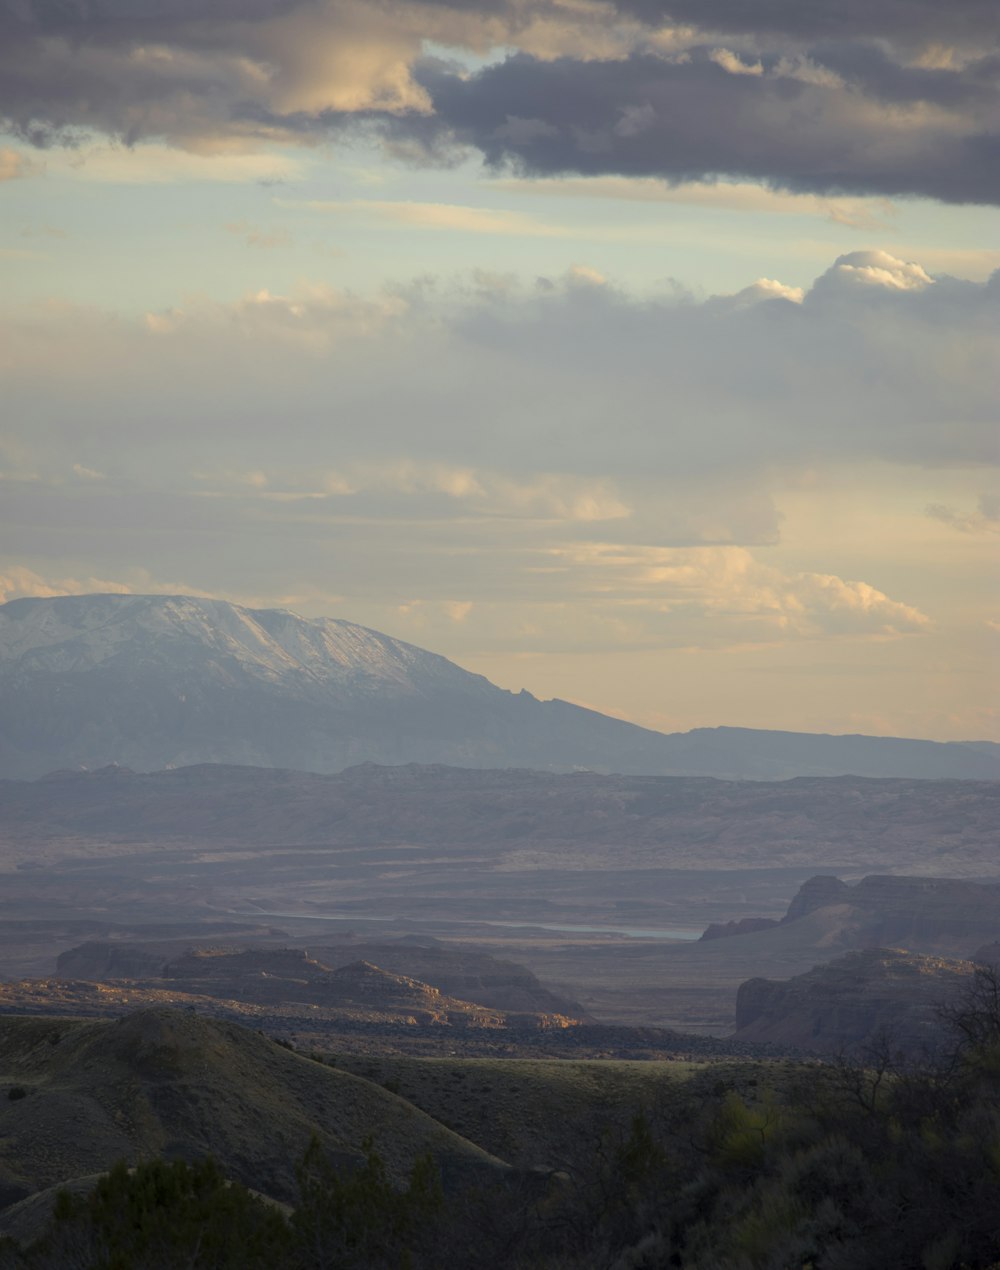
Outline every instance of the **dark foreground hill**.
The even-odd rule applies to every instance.
[[[33,1244],[52,1208],[53,1190],[10,1204],[0,1197],[0,1262],[6,1270],[74,1270],[117,1265],[132,1270],[401,1270],[668,1270],[676,1265],[701,1270],[995,1270],[1000,1242],[1000,1189],[996,1161],[1000,1114],[996,1077],[1000,1028],[993,980],[983,979],[957,1010],[960,1039],[933,1069],[871,1069],[839,1063],[517,1063],[349,1059],[355,1075],[288,1054],[243,1031],[159,1011],[104,1025],[40,1020],[0,1024],[0,1072],[21,1077],[0,1106],[0,1162],[6,1170],[37,1178],[92,1162],[94,1141],[173,1156],[140,1162],[132,1174],[123,1163],[88,1199],[61,1198],[48,1240]],[[281,1153],[310,1114],[331,1150],[308,1148],[287,1208],[263,1203],[226,1177],[281,1181]],[[356,1169],[344,1149],[360,1117],[372,1120],[382,1150],[398,1149],[390,1186],[371,1151]],[[399,1186],[405,1152],[422,1140],[431,1152]],[[93,1185],[91,1174],[64,1180],[81,1196]],[[182,1164],[212,1148],[221,1163]],[[453,1181],[436,1185],[438,1164]]]
[[[0,1018],[0,1203],[7,1203],[67,1179],[106,1170],[118,1159],[215,1156],[228,1176],[282,1200],[295,1195],[294,1169],[316,1131],[325,1149],[345,1164],[363,1159],[363,1142],[370,1137],[394,1179],[405,1178],[419,1155],[430,1151],[446,1175],[484,1170],[488,1176],[504,1167],[500,1162],[387,1091],[346,1072],[311,1061],[235,1024],[159,1007],[109,1021]],[[11,1100],[11,1089],[24,1092]]]
[[[0,608],[0,776],[31,777],[62,768],[98,768],[114,762],[141,770],[205,763],[235,763],[333,773],[363,761],[441,763],[469,766],[689,774],[759,779],[852,774],[888,777],[990,779],[1000,777],[1000,747],[982,743],[949,743],[857,736],[829,736],[723,728],[664,735],[559,700],[541,701],[525,691],[515,695],[433,653],[346,621],[302,618],[286,610],[252,610],[221,601],[182,596],[87,595],[11,601]]]

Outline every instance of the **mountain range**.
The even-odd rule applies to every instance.
[[[114,763],[145,771],[202,763],[241,764],[332,773],[359,763],[444,763],[466,767],[690,775],[771,780],[802,776],[866,775],[880,777],[991,779],[1000,778],[1000,746],[984,742],[951,742],[716,728],[662,734],[556,699],[506,691],[431,652],[350,622],[328,618],[306,619],[284,609],[254,609],[198,596],[91,595],[17,599],[0,606],[0,777],[33,778],[60,769],[98,768]]]

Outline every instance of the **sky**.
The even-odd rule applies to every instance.
[[[357,621],[448,656],[504,687],[568,699],[666,732],[720,725],[997,741],[1000,340],[1000,7],[992,0],[675,0],[0,0],[0,598],[98,591],[199,594]]]

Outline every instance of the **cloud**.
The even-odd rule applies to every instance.
[[[451,601],[446,603],[445,609],[449,618],[456,623],[460,623],[465,621],[474,607],[473,601]]]
[[[942,504],[930,504],[926,509],[926,515],[966,534],[1000,534],[1000,494],[981,494],[975,511],[963,512]]]
[[[860,230],[885,227],[896,213],[894,205],[887,199],[826,198],[810,194],[797,194],[771,189],[763,185],[722,181],[696,182],[674,185],[657,178],[570,177],[522,179],[514,178],[494,178],[488,182],[490,187],[508,193],[572,199],[586,198],[699,206],[742,212],[763,212],[787,215],[812,215]]]
[[[788,641],[893,639],[925,633],[945,616],[926,607],[890,544],[883,553],[875,529],[858,565],[844,565],[846,548],[786,543],[782,512],[808,472],[821,474],[813,492],[821,507],[825,481],[895,480],[917,508],[936,500],[957,529],[980,527],[962,507],[954,471],[995,464],[995,347],[1000,287],[931,275],[918,264],[869,251],[839,257],[803,294],[776,278],[761,278],[731,295],[698,299],[678,286],[637,298],[585,267],[531,284],[488,274],[399,285],[368,296],[313,286],[285,294],[260,289],[230,304],[197,299],[138,321],[61,303],[10,311],[0,326],[7,418],[3,470],[41,479],[5,481],[0,527],[14,564],[33,573],[13,579],[14,588],[196,590],[246,598],[306,597],[314,613],[340,607],[345,615],[450,649],[624,649],[753,647]],[[107,479],[66,479],[74,452]]]
[[[450,204],[409,201],[361,200],[309,200],[299,203],[281,200],[281,205],[348,217],[363,217],[367,221],[383,221],[414,228],[478,234],[538,237],[563,237],[570,233],[564,227],[544,223],[530,216],[514,211]]]
[[[531,288],[503,278],[473,277],[454,285],[425,281],[368,298],[312,287],[287,295],[258,291],[231,305],[194,301],[146,324],[65,306],[11,315],[0,338],[17,461],[51,480],[53,458],[87,437],[86,462],[114,478],[5,486],[0,522],[21,574],[4,569],[6,594],[103,589],[194,590],[342,614],[446,650],[621,651],[819,646],[822,641],[930,646],[945,615],[927,608],[872,538],[857,569],[813,545],[782,546],[781,493],[808,466],[853,483],[872,461],[918,470],[921,490],[934,466],[992,462],[995,453],[993,347],[999,289],[923,274],[913,262],[850,252],[801,295],[772,278],[703,302],[680,290],[636,299],[604,279],[573,274]]]
[[[227,223],[225,227],[226,231],[236,237],[242,238],[246,245],[259,248],[267,249],[289,245],[292,240],[287,230],[281,229],[267,231],[251,223],[242,221]]]
[[[42,171],[43,165],[31,159],[23,153],[10,147],[0,147],[0,183],[18,179],[22,179]]]
[[[211,497],[225,497],[248,488],[256,489],[262,499],[284,503],[329,500],[331,508],[339,499],[351,514],[412,517],[419,509],[440,519],[462,517],[467,519],[544,521],[582,524],[623,518],[632,514],[612,482],[539,471],[526,478],[509,472],[402,458],[356,461],[334,471],[285,471],[280,478],[258,471],[198,471],[194,475]]]
[[[292,136],[304,137],[324,115],[371,109],[388,112],[427,109],[426,95],[409,71],[420,48],[421,31],[408,16],[408,6],[368,6],[356,0],[213,6],[211,10],[167,0],[129,5],[106,3],[52,6],[37,0],[26,0],[12,13],[8,7],[0,21],[0,111],[22,135],[38,145],[73,138],[82,130],[107,134],[129,143],[154,138],[188,149],[204,151],[254,146]]]
[[[847,31],[859,38],[881,37],[911,43],[936,45],[958,40],[976,44],[997,38],[999,22],[993,0],[952,0],[946,5],[930,0],[841,0],[835,7],[819,4],[804,4],[799,0],[770,0],[765,4],[748,4],[741,0],[617,0],[619,9],[653,25],[663,22],[669,13],[670,19],[706,30],[762,36],[782,35],[812,40],[819,38],[840,39]]]
[[[175,149],[163,144],[137,142],[132,145],[77,145],[65,150],[49,149],[46,153],[46,165],[53,175],[71,175],[73,180],[120,185],[238,183],[282,184],[300,177],[303,169],[301,161],[288,154],[223,152],[193,153]]]
[[[92,577],[62,577],[57,579],[45,578],[31,569],[15,566],[9,566],[0,572],[0,604],[16,598],[31,597],[45,598],[55,596],[86,593],[129,593],[131,588],[120,583]]]
[[[430,605],[473,602],[463,622],[426,606],[465,639],[501,640],[492,605],[537,606],[568,604],[593,609],[595,626],[578,628],[582,642],[694,645],[719,637],[730,641],[915,632],[923,615],[887,576],[848,571],[821,557],[790,567],[765,566],[765,549],[781,549],[783,495],[804,471],[838,472],[849,482],[873,464],[921,474],[917,507],[932,501],[933,471],[995,464],[995,348],[1000,286],[932,276],[918,264],[871,251],[839,257],[805,292],[765,277],[732,294],[699,300],[679,287],[637,298],[585,267],[529,285],[481,273],[449,282],[425,279],[366,296],[314,286],[282,294],[261,289],[229,304],[200,299],[136,320],[58,303],[10,311],[0,325],[7,417],[3,469],[41,479],[6,482],[0,524],[17,562],[45,579],[132,578],[126,568],[228,594],[304,593],[313,578],[360,606],[422,598]],[[67,480],[67,454],[79,453],[83,437],[87,471],[113,475]],[[86,567],[72,556],[86,546]]]
[[[43,575],[29,568],[10,563],[0,563],[0,604],[14,599],[27,597],[40,598],[81,594],[188,594],[209,598],[218,597],[220,592],[209,593],[182,582],[167,582],[157,579],[146,570],[133,567],[125,570],[127,581],[97,577],[90,575],[68,576]]]
[[[709,60],[731,74],[760,76],[764,74],[763,64],[759,61],[749,64],[743,61],[729,49],[717,48],[709,51],[708,56]],[[654,114],[650,108],[650,118]]]
[[[667,481],[672,495],[691,477],[745,486],[755,472],[870,460],[928,467],[995,463],[995,339],[1000,310],[1000,281],[974,283],[930,275],[921,266],[876,252],[853,252],[839,258],[803,293],[775,278],[762,278],[735,294],[698,301],[679,288],[638,299],[582,269],[529,286],[479,275],[450,284],[425,280],[366,297],[317,285],[284,295],[261,289],[229,304],[197,299],[136,321],[60,305],[10,312],[0,331],[10,440],[22,445],[21,467],[43,472],[60,446],[73,452],[84,429],[96,470],[134,453],[137,476],[153,446],[160,472],[188,481],[192,444],[205,472],[238,467],[268,473],[273,492],[297,490],[281,474],[309,471],[337,472],[350,489],[388,495],[391,480],[412,482],[412,492],[448,497],[434,473],[474,473],[482,504],[510,509],[519,498],[538,507],[640,507],[627,485],[651,477]],[[684,498],[677,526],[708,523]]]
[[[852,48],[832,50],[805,63],[770,54],[746,63],[731,50],[705,47],[679,64],[640,50],[612,60],[579,62],[567,58],[546,62],[521,53],[467,76],[431,64],[416,71],[434,109],[420,120],[405,115],[385,125],[388,134],[440,147],[443,134],[454,144],[478,149],[492,168],[509,167],[529,177],[610,175],[659,178],[678,183],[722,177],[815,194],[922,195],[948,201],[990,203],[1000,199],[1000,170],[992,158],[1000,144],[996,123],[997,92],[990,59],[958,71],[899,66],[885,54]],[[515,138],[503,130],[512,113],[536,121],[532,134]],[[618,126],[641,111],[642,128]]]
[[[753,553],[741,547],[655,548],[601,543],[553,549],[553,554],[584,570],[619,603],[631,607],[631,622],[673,633],[674,642],[705,642],[705,619],[717,627],[714,642],[727,643],[841,635],[888,638],[924,632],[932,625],[929,618],[915,607],[893,599],[863,581],[845,580],[835,575],[806,572],[789,574],[756,558]]]
[[[357,129],[378,133],[397,154],[433,164],[473,149],[491,165],[533,176],[611,175],[661,178],[673,183],[737,179],[802,193],[932,197],[954,202],[995,202],[1000,196],[996,85],[997,23],[993,0],[941,4],[909,0],[852,1],[849,14],[798,4],[687,3],[666,10],[654,0],[569,5],[553,0],[366,4],[359,0],[274,0],[204,7],[168,0],[125,5],[113,0],[55,5],[24,0],[0,17],[0,119],[34,145],[81,144],[97,133],[133,144],[152,141],[202,154],[261,152],[276,143],[314,145]],[[426,56],[428,46],[459,53],[457,60]],[[513,52],[497,63],[498,48]]]
[[[875,291],[923,291],[933,285],[933,279],[920,264],[912,261],[902,261],[883,250],[856,252],[840,257],[831,269],[817,282],[814,291],[835,292],[853,288],[866,288]]]

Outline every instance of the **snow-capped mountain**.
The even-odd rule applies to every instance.
[[[308,620],[284,609],[252,610],[223,601],[189,596],[112,595],[16,600],[0,607],[0,678],[5,680],[40,674],[83,674],[101,669],[122,673],[210,674],[232,682],[265,684],[306,696],[328,693],[351,695],[410,694],[461,685],[467,691],[475,680],[485,687],[487,680],[469,674],[444,658],[353,623],[325,618]]]
[[[61,768],[95,768],[114,763],[144,771],[209,762],[334,772],[364,761],[442,763],[471,767],[523,767],[775,779],[799,775],[842,775],[998,778],[998,746],[861,737],[820,736],[720,728],[667,736],[563,702],[508,692],[440,656],[347,621],[303,618],[281,609],[254,610],[217,600],[183,596],[87,595],[12,601],[0,607],[0,777],[33,777]]]

